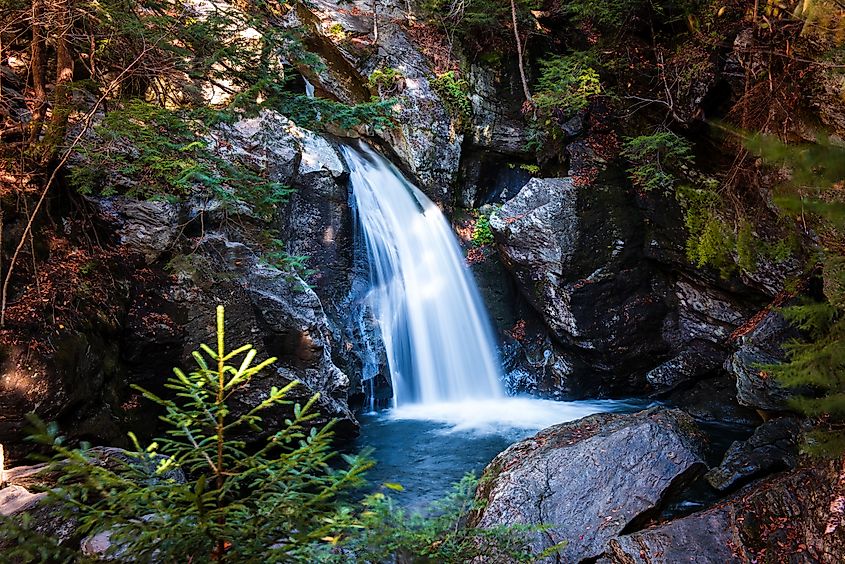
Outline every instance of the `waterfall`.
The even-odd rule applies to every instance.
[[[394,393],[394,405],[423,404],[491,399],[504,396],[501,380],[499,359],[494,345],[492,329],[475,283],[465,264],[463,256],[450,226],[439,208],[385,159],[363,145],[360,149],[342,147],[343,153],[350,169],[353,205],[359,228],[363,235],[368,258],[371,286],[366,298],[379,326],[387,357]]]

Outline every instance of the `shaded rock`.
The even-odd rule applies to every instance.
[[[668,310],[669,290],[663,277],[642,259],[640,219],[632,210],[625,189],[611,184],[576,185],[572,178],[541,179],[533,178],[511,199],[490,216],[490,224],[503,262],[516,278],[521,293],[540,315],[556,340],[586,355],[595,372],[606,375],[592,380],[594,391],[617,393],[643,388],[642,374],[653,365],[651,359],[665,355],[667,346],[662,337],[662,326]]]
[[[459,189],[460,187],[459,201],[460,205],[469,209],[489,204],[500,204],[516,196],[519,192],[532,178],[531,172],[511,162],[507,162],[503,156],[492,152],[464,149],[461,167]]]
[[[693,344],[690,348],[686,349],[670,360],[653,369],[646,374],[647,381],[659,392],[669,391],[681,385],[710,374],[715,370],[720,369],[725,359],[726,353],[722,350],[705,342],[699,342]]]
[[[685,343],[696,340],[705,340],[722,345],[732,333],[746,318],[748,313],[733,298],[717,289],[686,280],[678,280],[675,285],[675,292],[678,301],[677,318],[677,335],[671,338]]]
[[[727,491],[768,473],[795,467],[798,459],[798,443],[801,427],[798,420],[791,418],[782,418],[764,423],[756,429],[752,437],[745,441],[733,443],[719,466],[710,470],[705,476],[709,484],[719,491]]]
[[[269,369],[254,379],[232,398],[233,412],[249,409],[264,399],[272,386],[281,387],[294,380],[299,380],[303,385],[294,388],[289,399],[304,403],[315,393],[321,393],[316,406],[321,415],[313,424],[322,425],[335,418],[341,420],[337,429],[340,434],[357,432],[357,423],[346,403],[349,380],[332,361],[331,333],[321,302],[313,290],[293,271],[284,271],[261,263],[252,250],[244,244],[230,241],[220,234],[208,234],[197,251],[209,261],[210,270],[195,281],[191,279],[191,273],[175,273],[182,282],[170,289],[169,300],[180,305],[181,322],[188,336],[180,358],[187,358],[199,343],[210,342],[215,330],[215,312],[207,304],[219,301],[226,304],[227,343],[252,343],[259,351],[259,358],[274,356],[279,359],[275,371]],[[266,433],[282,426],[291,413],[291,406],[279,406],[265,413],[263,424]]]
[[[506,107],[506,90],[510,91],[510,84],[502,84],[511,77],[491,68],[472,64],[467,75],[470,93],[469,97],[472,108],[472,120],[469,133],[472,144],[504,155],[522,155],[527,153],[529,137],[521,116],[511,108]]]
[[[737,399],[742,405],[767,410],[784,410],[788,408],[787,403],[794,393],[780,385],[762,366],[780,363],[786,358],[781,345],[798,335],[780,313],[771,310],[753,330],[739,339],[739,348],[727,361],[725,367],[736,379]]]
[[[722,372],[713,377],[703,379],[693,383],[689,388],[680,388],[673,391],[668,397],[668,401],[671,405],[682,409],[698,421],[718,425],[754,427],[760,423],[760,416],[755,410],[741,405],[736,401],[735,384],[734,379],[726,373]]]
[[[21,486],[12,485],[0,490],[0,515],[18,521],[24,513],[30,518],[27,529],[41,535],[48,536],[63,545],[70,545],[77,527],[77,523],[75,519],[63,517],[57,507],[49,502],[48,492],[33,493]],[[0,541],[0,559],[5,561],[2,557],[3,550],[12,546],[5,544],[10,541]]]
[[[512,446],[497,456],[485,470],[477,495],[483,506],[470,518],[473,524],[483,527],[520,524],[533,525],[548,525],[549,529],[531,535],[530,549],[537,553],[562,541],[568,541],[556,561],[574,562],[600,555],[607,541],[657,510],[670,492],[696,476],[705,467],[700,458],[700,436],[693,421],[680,411],[653,409],[630,415],[601,414],[546,429],[535,436]]]
[[[818,81],[818,87],[814,89],[811,102],[823,124],[834,133],[840,137],[845,136],[845,109],[842,104],[842,97],[843,83],[841,75],[831,69],[821,68],[815,75]]]
[[[137,253],[144,256],[148,264],[154,262],[171,249],[180,233],[181,228],[179,220],[180,214],[179,206],[163,201],[138,200],[122,196],[106,198],[88,198],[98,209],[101,216],[114,224],[119,241],[123,245],[132,253]]]
[[[843,493],[839,484],[842,467],[842,459],[834,461],[815,461],[797,469],[750,486],[713,508],[638,532],[614,538],[608,542],[606,552],[599,562],[625,564],[673,564],[679,562],[715,563],[772,562],[809,563],[840,563],[845,550],[845,533],[836,527],[828,534],[831,501]]]

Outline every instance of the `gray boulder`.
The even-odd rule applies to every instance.
[[[517,195],[490,216],[490,223],[505,263],[516,276],[524,290],[528,291],[527,297],[535,306],[556,334],[580,335],[578,324],[571,306],[571,294],[566,287],[565,269],[572,261],[577,248],[579,229],[579,220],[577,210],[577,191],[571,179],[565,178],[550,179],[531,179]]]
[[[641,219],[634,210],[624,187],[610,182],[590,184],[577,183],[571,178],[538,179],[534,177],[515,196],[490,216],[490,223],[502,261],[517,281],[520,292],[540,316],[557,342],[586,357],[597,377],[590,378],[594,393],[611,391],[618,393],[640,391],[645,384],[642,375],[654,365],[652,359],[664,356],[668,347],[661,335],[670,297],[667,281],[642,258],[642,236]]]
[[[471,518],[472,523],[481,527],[518,524],[547,525],[548,529],[531,535],[530,548],[535,554],[564,541],[568,542],[555,561],[575,562],[600,556],[607,541],[659,509],[667,495],[699,474],[705,468],[700,456],[700,435],[692,419],[678,410],[652,409],[631,415],[601,414],[548,428],[535,436],[512,446],[497,456],[484,471],[477,495],[483,506]]]
[[[672,336],[673,340],[688,342],[699,340],[709,341],[715,344],[722,344],[727,340],[735,329],[745,321],[748,313],[731,297],[722,291],[694,281],[682,279],[677,281],[674,288],[677,299],[677,334]]]

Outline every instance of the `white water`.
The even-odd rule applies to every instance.
[[[554,425],[579,419],[600,412],[635,410],[646,406],[644,401],[608,400],[590,400],[565,402],[524,397],[512,397],[489,400],[476,400],[464,402],[401,406],[393,409],[386,415],[387,419],[395,421],[416,420],[424,420],[445,425],[443,431],[449,433],[470,431],[481,435],[500,433],[510,434],[515,431],[521,439],[520,431],[532,433]]]
[[[386,352],[394,393],[394,406],[401,407],[417,404],[429,407],[438,404],[503,398],[499,360],[494,343],[492,330],[474,281],[468,271],[462,254],[451,228],[439,208],[385,159],[363,145],[359,150],[343,146],[343,153],[350,168],[353,199],[358,221],[365,239],[372,287],[367,298],[378,322]],[[494,411],[497,403],[493,402],[487,407]]]

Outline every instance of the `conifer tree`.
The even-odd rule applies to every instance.
[[[821,454],[842,452],[845,448],[845,196],[843,190],[845,179],[845,148],[820,137],[816,143],[791,147],[769,137],[754,136],[748,142],[749,147],[768,161],[788,167],[790,179],[776,199],[780,208],[800,220],[815,247],[815,260],[812,266],[821,276],[824,300],[807,299],[782,311],[786,319],[806,334],[806,339],[787,343],[784,348],[788,358],[787,362],[766,368],[786,386],[809,392],[799,395],[793,402],[796,409],[817,419],[821,424],[818,429],[809,435],[808,449]]]

